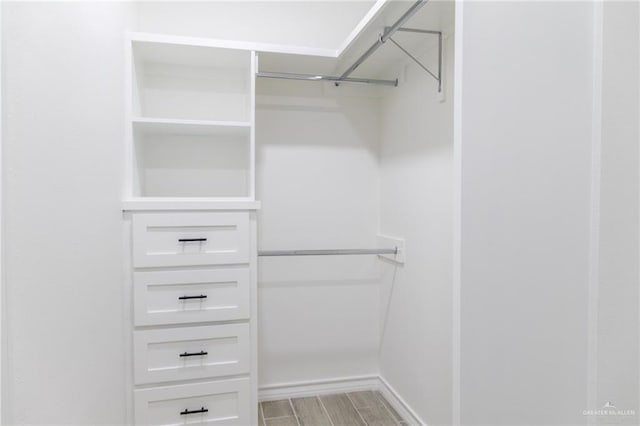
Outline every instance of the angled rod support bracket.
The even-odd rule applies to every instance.
[[[423,69],[438,82],[438,92],[442,92],[442,79],[443,57],[443,39],[441,31],[436,31],[419,29],[409,28],[398,28],[396,32],[408,32],[432,35],[436,35],[438,38],[438,69],[435,73],[430,70],[413,55],[391,37],[388,38],[391,42]]]

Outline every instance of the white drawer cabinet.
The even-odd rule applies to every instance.
[[[139,271],[134,273],[135,326],[140,326],[174,324],[249,319],[250,313],[250,287],[251,273],[248,267],[229,269],[153,271]]]
[[[142,384],[246,374],[250,372],[250,332],[248,323],[205,326],[134,331],[134,376],[136,384]]]
[[[135,425],[173,425],[196,424],[219,425],[233,425],[246,426],[252,424],[249,417],[250,409],[250,382],[248,378],[230,380],[144,389],[135,390]]]
[[[249,212],[193,212],[191,213],[163,213],[135,214],[133,218],[133,259],[134,267],[152,267],[245,264],[249,263],[250,250]]]
[[[256,296],[256,214],[251,210],[202,210],[182,211],[156,210],[132,213],[125,217],[130,221],[129,246],[130,277],[133,315],[132,378],[134,398],[133,422],[137,425],[167,425],[190,424],[225,425],[248,425],[257,423]]]

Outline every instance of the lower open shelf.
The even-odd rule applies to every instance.
[[[236,125],[204,125],[200,122],[168,122],[164,120],[135,120],[133,124],[133,133],[135,154],[133,195],[141,197],[198,197],[211,198],[246,197],[250,196],[251,164],[251,126],[240,123]]]

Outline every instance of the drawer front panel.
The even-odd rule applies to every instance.
[[[135,384],[140,384],[223,376],[248,373],[250,369],[249,323],[197,327],[190,327],[155,330],[134,331],[135,360],[134,369]]]
[[[135,267],[190,266],[195,265],[248,263],[250,242],[249,233],[249,212],[226,212],[204,213],[192,213],[134,214],[132,219],[133,229],[133,261]]]
[[[204,270],[158,271],[134,272],[134,283],[135,326],[170,324],[179,324],[199,322],[248,319],[250,314],[250,271],[247,267],[236,269]]]
[[[250,424],[250,389],[249,378],[224,381],[135,390],[135,425],[155,425],[160,426],[192,424],[223,425],[240,425],[245,426]]]

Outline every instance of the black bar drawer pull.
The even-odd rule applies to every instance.
[[[202,409],[196,410],[191,411],[187,409],[184,409],[186,410],[180,412],[180,415],[186,415],[202,413],[207,413],[209,410],[203,407],[200,408]]]
[[[207,240],[207,238],[181,238],[183,239],[178,239],[179,244],[180,243],[197,242],[206,242]]]
[[[208,352],[204,351],[199,351],[201,352],[191,353],[185,352],[179,355],[181,357],[201,356],[209,355],[208,354]]]
[[[182,300],[201,299],[206,299],[207,297],[207,295],[200,295],[196,296],[181,296],[177,299]]]

